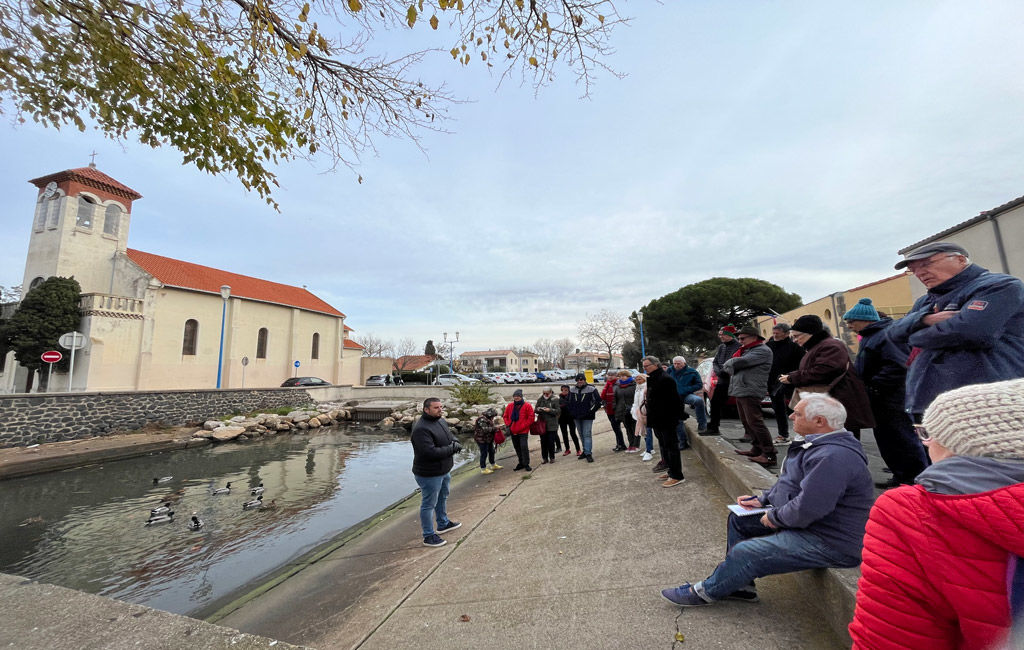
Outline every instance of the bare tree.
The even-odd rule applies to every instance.
[[[0,303],[5,303],[16,302],[20,299],[22,286],[20,285],[8,287],[0,284]]]
[[[632,339],[632,326],[625,316],[608,310],[602,310],[596,314],[588,315],[586,319],[578,324],[578,334],[583,345],[609,354],[607,368],[611,367],[612,357],[616,352],[620,351],[623,345]]]
[[[358,341],[363,347],[363,356],[370,357],[382,357],[389,356],[388,351],[395,346],[391,341],[382,339],[372,333],[368,332],[358,337]]]
[[[410,337],[405,337],[395,344],[393,352],[394,358],[398,358],[415,354],[417,347],[416,342]]]
[[[575,342],[571,339],[566,337],[553,341],[554,350],[554,362],[561,368],[565,368],[565,359],[568,355],[573,353],[576,348]]]
[[[557,364],[557,348],[552,340],[545,338],[540,338],[533,345],[534,351],[539,354],[543,362],[549,364],[553,365]]]

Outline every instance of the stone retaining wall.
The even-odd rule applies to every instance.
[[[7,447],[94,437],[138,429],[150,424],[172,426],[201,425],[204,421],[235,413],[248,413],[285,406],[298,406],[311,403],[313,399],[305,389],[293,388],[271,389],[229,389],[161,391],[157,392],[112,392],[0,395],[0,447]]]

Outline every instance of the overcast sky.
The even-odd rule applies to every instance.
[[[445,54],[430,59],[422,74],[447,78],[452,93],[471,101],[451,107],[450,134],[424,133],[422,152],[409,142],[378,140],[378,156],[365,158],[355,175],[301,162],[280,168],[279,214],[230,177],[213,177],[181,163],[177,152],[106,140],[96,134],[0,124],[1,285],[21,283],[36,191],[26,180],[86,163],[95,148],[98,168],[145,195],[134,205],[129,247],[289,284],[303,285],[345,313],[351,328],[389,338],[414,337],[418,346],[458,329],[461,339],[455,351],[530,344],[539,337],[572,337],[584,315],[606,308],[625,314],[686,284],[715,276],[757,277],[800,294],[806,301],[894,274],[896,250],[1024,193],[1024,83],[1024,2],[1010,1],[725,2],[676,0],[620,4],[633,23],[615,33],[611,65],[627,77],[600,74],[588,100],[567,73],[535,97],[532,87],[501,85],[478,66],[462,67]]]

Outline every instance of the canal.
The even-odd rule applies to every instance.
[[[0,571],[181,614],[194,614],[267,575],[415,491],[416,485],[411,473],[412,452],[407,433],[388,434],[361,428],[338,428],[312,434],[273,437],[242,443],[182,450],[0,482]],[[175,513],[173,522],[146,526],[151,510],[168,501]],[[263,508],[243,509],[244,502],[254,499],[249,490],[263,483]],[[186,526],[193,512],[205,524],[195,532]],[[214,495],[213,491],[231,482],[231,493]],[[471,458],[469,452],[461,452],[457,465]],[[171,479],[154,485],[155,477]]]

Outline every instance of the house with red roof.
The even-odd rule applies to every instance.
[[[333,384],[358,383],[362,346],[350,338],[344,313],[306,289],[127,247],[133,204],[143,195],[91,166],[66,170],[31,180],[38,192],[23,283],[25,293],[51,276],[73,277],[81,284],[83,318],[79,330],[86,335],[87,346],[76,353],[72,390],[132,390],[261,387],[279,386],[289,376],[316,376]],[[29,372],[15,363],[11,352],[0,372],[0,391],[23,392],[30,381]],[[67,377],[55,375],[50,391],[67,387]]]

